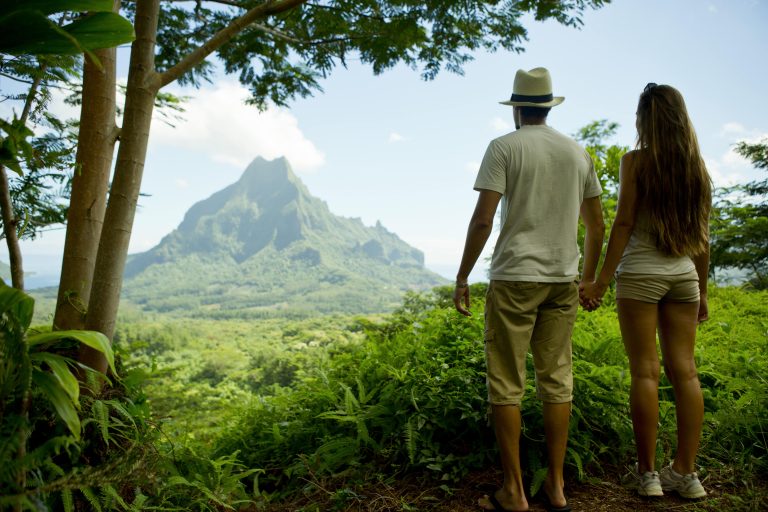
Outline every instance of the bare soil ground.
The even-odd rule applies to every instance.
[[[441,487],[439,482],[423,483],[415,476],[392,483],[375,482],[343,486],[335,485],[330,487],[318,482],[307,482],[304,496],[290,502],[272,503],[267,507],[266,511],[340,512],[446,511],[451,512],[483,510],[477,505],[478,497],[488,494],[498,487],[502,480],[501,472],[496,468],[470,474],[447,494]],[[642,498],[620,484],[618,471],[615,477],[593,478],[581,483],[568,481],[566,492],[574,512],[695,511],[719,512],[744,511],[768,511],[768,481],[763,479],[751,482],[735,481],[733,471],[725,470],[707,473],[701,480],[710,495],[700,500],[686,500],[674,495],[654,499]],[[529,498],[530,512],[545,512],[544,504],[539,496]]]

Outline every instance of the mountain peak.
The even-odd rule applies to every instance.
[[[308,293],[323,296],[326,286],[351,286],[357,295],[348,297],[350,309],[374,309],[379,306],[358,304],[362,296],[369,294],[371,288],[383,287],[390,299],[407,289],[419,289],[440,283],[442,279],[424,269],[422,252],[408,245],[379,222],[373,227],[367,227],[359,220],[333,215],[324,201],[311,195],[284,157],[268,160],[258,157],[250,163],[238,181],[192,206],[177,229],[162,240],[159,245],[149,251],[132,256],[125,270],[135,296],[143,279],[166,282],[189,272],[180,268],[201,265],[218,270],[204,279],[195,270],[195,276],[202,281],[193,285],[219,288],[227,283],[222,293],[234,301],[236,296],[265,295],[258,301],[275,300],[283,296],[293,302],[307,300]],[[190,289],[190,293],[199,295],[202,291]],[[252,283],[238,292],[245,282]],[[323,310],[335,307],[322,305]]]
[[[272,160],[268,160],[261,157],[257,157],[250,163],[241,176],[237,183],[231,186],[255,191],[267,187],[281,187],[289,184],[306,195],[310,195],[301,181],[293,171],[289,161],[284,157],[279,157]]]

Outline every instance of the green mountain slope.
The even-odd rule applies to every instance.
[[[325,202],[311,195],[284,158],[267,161],[257,157],[248,167],[239,181],[191,207],[179,227],[148,252],[131,256],[127,265],[123,297],[149,311],[202,314],[215,317],[267,316],[289,314],[341,312],[387,312],[397,305],[405,291],[425,289],[447,281],[423,266],[423,254],[377,223],[376,227],[366,227],[361,220],[332,215]]]

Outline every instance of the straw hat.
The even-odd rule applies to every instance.
[[[517,71],[514,81],[513,92],[509,101],[501,101],[500,104],[515,106],[526,106],[547,108],[558,105],[564,101],[564,97],[558,96],[553,96],[551,79],[549,71],[545,68],[540,67],[526,71],[521,69]]]

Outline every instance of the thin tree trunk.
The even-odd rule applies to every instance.
[[[17,228],[18,222],[13,207],[8,177],[5,168],[0,164],[0,206],[9,253],[9,260],[12,282],[12,286],[20,290],[24,290],[24,282],[23,261],[18,239]],[[46,64],[40,64],[39,69],[34,79],[25,100],[20,120],[22,124],[26,124],[33,106],[38,89],[46,69]]]
[[[84,68],[82,102],[75,171],[72,183],[72,190],[67,220],[67,229],[58,296],[53,325],[55,330],[80,329],[84,327],[94,268],[105,210],[109,178],[118,130],[116,126],[116,48],[94,50],[101,64],[101,69],[86,55]],[[115,2],[115,12],[119,7],[119,2]]]
[[[22,257],[16,229],[17,221],[15,217],[10,193],[8,177],[4,166],[0,165],[0,209],[2,213],[3,228],[8,248],[11,273],[12,286],[20,290],[24,290],[24,279]]]
[[[143,171],[155,98],[159,88],[159,76],[154,69],[154,53],[160,0],[139,0],[136,5],[135,27],[136,39],[132,45],[124,118],[116,164],[99,245],[85,326],[86,329],[99,331],[111,339],[113,335],[123,274]],[[107,363],[102,354],[96,352],[91,360],[80,360],[98,371],[107,372]]]

